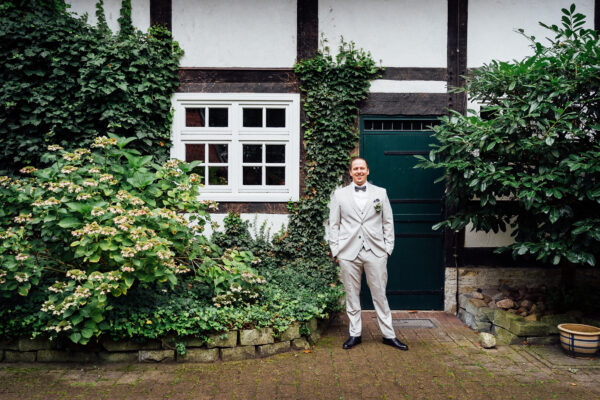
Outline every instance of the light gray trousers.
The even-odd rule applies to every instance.
[[[392,338],[396,337],[392,324],[392,318],[386,295],[387,275],[387,256],[383,257],[377,257],[369,250],[362,248],[355,260],[348,260],[338,259],[341,270],[341,277],[346,294],[346,311],[349,318],[350,324],[349,328],[350,336],[361,336],[362,330],[360,295],[362,271],[364,270],[372,298],[375,309],[380,330],[384,338]]]

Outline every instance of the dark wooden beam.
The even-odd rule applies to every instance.
[[[392,115],[404,115],[439,116],[447,113],[447,99],[446,94],[442,93],[371,93],[365,101],[361,104],[360,113],[365,114]]]
[[[385,67],[381,79],[390,80],[414,80],[437,81],[447,81],[447,68],[430,68],[408,67]]]
[[[448,0],[448,17],[447,48],[447,81],[448,89],[464,85],[464,79],[462,76],[467,74],[467,32],[468,10],[468,0]],[[446,265],[454,267],[464,265],[465,255],[466,248],[464,248],[465,236],[464,230],[457,232],[450,230],[446,230],[444,240]],[[467,98],[465,93],[447,93],[447,108],[465,114],[467,106]],[[445,210],[445,218],[451,215],[457,211],[448,206]]]
[[[595,29],[599,34],[600,32],[600,0],[595,0],[594,11],[594,25]]]
[[[468,10],[468,0],[448,0],[448,22],[447,45],[447,79],[448,87],[459,87],[464,85],[465,81],[463,76],[467,74],[467,32]],[[455,110],[462,113],[466,113],[466,93],[448,93],[448,108]]]
[[[317,53],[319,41],[318,34],[318,0],[297,0],[297,60],[300,60],[314,57]]]
[[[267,93],[296,93],[299,91],[295,74],[291,68],[264,69],[232,68],[179,68],[180,86],[177,91],[184,92],[223,93],[229,92],[236,93],[246,92]]]
[[[249,83],[191,83],[181,84],[177,90],[177,92],[183,93],[187,92],[192,93],[296,93],[298,92],[296,84],[251,82]]]
[[[150,25],[161,25],[166,26],[169,31],[172,31],[172,0],[150,0]]]
[[[318,12],[319,4],[318,0],[297,0],[297,50],[296,61],[312,58],[317,54],[319,42],[319,25]],[[300,176],[299,190],[302,194],[305,189],[304,183],[306,176],[304,168],[306,160],[306,150],[304,146],[304,137],[305,129],[303,125],[306,119],[303,107],[301,107],[300,116]],[[303,93],[301,103],[305,102]]]
[[[284,83],[295,82],[296,78],[292,68],[200,68],[188,67],[179,69],[179,76],[182,82],[199,83],[244,83],[255,82]]]

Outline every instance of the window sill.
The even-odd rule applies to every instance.
[[[289,193],[254,193],[250,192],[238,194],[207,192],[200,192],[200,200],[213,200],[219,202],[279,202],[298,201],[299,198]]]

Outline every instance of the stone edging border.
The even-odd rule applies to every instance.
[[[323,331],[329,326],[330,320],[314,318],[304,323],[294,322],[275,339],[272,328],[259,328],[211,334],[207,341],[196,338],[186,338],[186,354],[181,355],[165,340],[140,343],[129,341],[115,342],[109,338],[101,340],[97,345],[79,347],[75,350],[59,349],[57,344],[46,339],[20,339],[12,341],[0,340],[0,361],[5,363],[24,362],[69,362],[76,363],[115,362],[175,362],[208,363],[220,361],[237,361],[247,359],[266,357],[294,350],[306,350],[319,340]],[[303,325],[309,334],[303,336],[300,332]]]

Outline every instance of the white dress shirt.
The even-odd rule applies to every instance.
[[[365,207],[367,203],[369,198],[368,191],[369,190],[368,183],[366,183],[362,186],[365,186],[367,190],[363,191],[356,191],[354,188],[354,199],[359,209],[359,210],[363,210]],[[353,187],[355,188],[359,185],[356,185],[353,181],[352,183]]]

